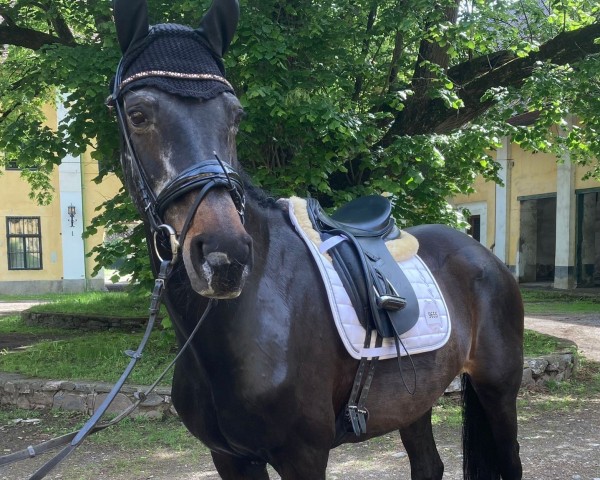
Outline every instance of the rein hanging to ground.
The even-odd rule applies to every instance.
[[[149,184],[147,174],[131,143],[126,121],[121,105],[121,88],[127,81],[121,82],[122,65],[120,64],[115,77],[113,92],[108,101],[109,105],[114,106],[122,138],[133,164],[139,175],[140,188],[153,236],[155,254],[161,263],[152,294],[148,322],[145,333],[136,351],[129,350],[125,353],[132,359],[119,379],[98,409],[80,430],[0,458],[0,466],[33,457],[64,445],[68,445],[47,462],[31,476],[30,480],[42,479],[57,465],[82,443],[87,436],[115,424],[133,412],[137,407],[157,385],[185,351],[198,330],[200,325],[218,300],[210,299],[206,309],[187,340],[173,360],[153,384],[145,392],[138,394],[137,401],[111,421],[98,425],[98,423],[120,390],[141,356],[155,323],[160,307],[167,280],[173,267],[180,257],[180,251],[199,205],[211,189],[219,187],[226,188],[230,194],[243,224],[244,222],[245,196],[242,180],[233,168],[221,161],[214,151],[215,159],[204,160],[184,170],[176,175],[157,196]],[[175,229],[163,221],[164,212],[175,201],[194,189],[199,191],[178,235]],[[164,258],[160,246],[166,246],[167,241],[170,258]],[[210,76],[202,76],[202,79],[215,79]]]
[[[61,451],[49,460],[32,475],[28,480],[37,480],[42,479],[79,446],[88,435],[101,431],[108,427],[116,424],[131,414],[148,396],[156,387],[185,351],[195,336],[200,326],[217,301],[213,299],[209,300],[207,307],[191,333],[175,357],[146,391],[135,393],[136,401],[112,420],[104,423],[98,424],[103,415],[114,400],[139,359],[148,341],[160,309],[162,298],[168,277],[177,258],[176,256],[171,260],[162,260],[158,276],[157,276],[151,298],[148,321],[144,335],[137,349],[124,352],[131,360],[123,373],[94,414],[88,420],[81,429],[70,433],[8,455],[0,457],[0,466],[8,465],[15,462],[33,458],[60,447],[66,445]]]

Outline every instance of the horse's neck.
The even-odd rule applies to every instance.
[[[295,235],[290,226],[285,208],[276,205],[262,206],[257,201],[249,200],[246,209],[246,220],[245,227],[253,242],[253,267],[240,296],[236,299],[218,301],[206,321],[217,321],[225,327],[228,323],[234,324],[243,320],[238,316],[224,313],[238,310],[238,305],[256,297],[260,282],[264,281],[266,275],[270,275],[274,270],[273,263],[280,259],[288,243],[287,238]],[[169,309],[172,315],[177,317],[174,321],[180,341],[187,337],[208,305],[208,301],[192,290],[183,265],[179,264],[169,284],[172,289],[168,294]]]
[[[286,219],[287,215],[284,211],[283,206],[276,205],[266,206],[262,206],[256,201],[248,203],[247,214],[247,221],[245,226],[248,233],[253,238],[254,260],[254,266],[260,269],[269,259],[268,253],[274,245],[280,243],[285,236],[292,233],[289,228],[289,224]]]

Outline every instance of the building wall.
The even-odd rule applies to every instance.
[[[484,202],[487,206],[486,246],[494,251],[515,274],[525,282],[544,277],[543,272],[552,266],[555,286],[559,288],[570,288],[575,286],[576,262],[587,263],[580,268],[593,268],[594,260],[598,265],[600,254],[600,232],[594,232],[594,218],[577,219],[577,201],[581,206],[578,210],[583,211],[584,207],[593,215],[598,202],[589,196],[584,200],[576,200],[581,193],[600,191],[600,181],[593,179],[582,180],[589,169],[578,165],[571,165],[568,154],[559,163],[554,155],[542,153],[533,153],[522,150],[518,145],[507,143],[502,149],[492,154],[503,166],[504,188],[479,178],[474,182],[475,194],[456,196],[449,201],[452,205],[462,208]],[[506,196],[506,223],[498,214],[498,206],[503,194]],[[504,241],[506,245],[505,256],[495,250],[496,246]],[[596,255],[591,259],[590,251]]]
[[[48,206],[37,206],[28,196],[30,189],[26,181],[20,177],[20,171],[7,170],[3,172],[0,178],[0,212],[1,216],[0,227],[0,281],[21,281],[30,280],[45,281],[59,279],[62,275],[62,253],[60,241],[60,213],[56,204],[52,204]],[[29,216],[40,217],[40,222],[42,241],[42,270],[8,270],[6,217],[19,217]],[[52,184],[56,190],[58,186],[55,177]]]
[[[471,195],[467,195],[456,196],[452,201],[453,206],[461,209],[465,208],[470,210],[472,213],[476,213],[475,209],[482,204],[486,204],[485,222],[486,226],[485,233],[485,242],[481,242],[490,250],[494,250],[495,222],[495,212],[494,207],[495,185],[492,181],[487,181],[481,176],[476,178],[473,186],[475,190]]]
[[[513,163],[510,175],[511,181],[511,200],[509,216],[508,240],[508,260],[507,264],[512,271],[519,275],[519,251],[523,241],[521,234],[521,201],[530,198],[544,198],[548,196],[556,195],[557,160],[555,156],[543,153],[533,153],[522,150],[518,145],[512,145]]]
[[[83,207],[83,221],[85,225],[89,225],[92,219],[99,214],[95,209],[105,201],[115,196],[121,187],[121,183],[117,176],[111,173],[104,177],[100,185],[93,181],[97,176],[99,171],[97,162],[91,158],[90,152],[86,152],[83,157],[82,195],[84,200]],[[93,247],[102,243],[104,239],[104,231],[99,229],[96,234],[84,240],[86,244],[86,252],[89,252]],[[86,256],[86,272],[89,277],[95,265],[94,258]]]
[[[30,186],[21,176],[21,170],[5,170],[0,173],[0,294],[32,294],[46,292],[68,292],[104,288],[104,277],[92,278],[94,260],[85,256],[93,247],[103,241],[103,230],[87,240],[82,238],[82,232],[96,214],[95,208],[118,191],[120,181],[113,175],[109,175],[99,186],[91,180],[98,174],[98,166],[88,152],[80,157],[65,157],[63,166],[55,168],[51,176],[51,184],[55,192],[52,201],[48,206],[40,206],[29,198]],[[39,217],[41,230],[42,268],[38,270],[10,270],[8,262],[8,247],[6,217]],[[60,109],[49,106],[44,109],[49,127],[56,129]],[[69,205],[77,207],[73,228],[66,210]]]

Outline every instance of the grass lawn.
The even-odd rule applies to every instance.
[[[20,373],[29,376],[42,378],[68,380],[82,380],[116,382],[131,359],[123,353],[127,350],[136,350],[144,333],[100,332],[76,332],[64,331],[69,337],[55,340],[42,340],[24,349],[0,352],[0,371]],[[154,330],[141,358],[128,379],[129,383],[145,385],[151,384],[177,353],[173,335],[166,332]],[[18,325],[21,320],[18,316],[0,318],[0,334],[7,330],[6,325]],[[24,327],[22,331],[38,334],[44,331],[56,333],[56,329],[51,330],[28,327]],[[161,381],[165,385],[170,385],[172,377],[172,371]]]
[[[554,290],[523,289],[522,293],[525,309],[525,313],[531,315],[542,315],[579,314],[600,313],[600,295],[597,296],[577,294],[577,291],[567,293]]]
[[[15,351],[0,351],[0,370],[43,378],[71,380],[97,380],[112,382],[117,380],[131,359],[123,353],[127,350],[136,350],[144,332],[129,333],[105,331],[88,331],[66,330],[27,326],[22,321],[20,315],[0,317],[0,335],[10,333],[41,335],[59,335],[64,338],[37,342],[26,348]],[[35,306],[32,310],[38,312],[91,315],[109,315],[115,317],[142,317],[148,316],[149,296],[131,295],[124,292],[87,292],[80,294],[56,294],[43,296],[46,303]],[[174,336],[171,331],[156,327],[144,353],[129,378],[130,383],[146,385],[152,383],[173,358],[176,352]],[[25,300],[33,297],[0,297],[4,301]],[[171,384],[172,372],[162,381],[166,386]]]
[[[83,332],[25,326],[18,315],[0,318],[0,335],[10,333],[37,334],[60,334],[64,339],[42,341],[22,350],[0,353],[0,371],[21,373],[29,376],[70,380],[100,380],[114,383],[130,360],[123,352],[130,349],[136,350],[143,333],[121,333],[106,331]],[[49,295],[44,298],[48,303],[34,307],[38,311],[58,313],[98,315],[109,314],[113,316],[139,316],[147,314],[148,298],[121,292],[93,292],[76,295]],[[534,290],[524,290],[523,296],[527,313],[540,312],[556,314],[569,313],[600,312],[600,299],[587,296],[579,297],[552,291]],[[142,358],[134,369],[129,381],[138,384],[150,384],[174,356],[176,348],[173,333],[169,330],[158,329],[154,331]],[[554,352],[561,347],[558,339],[531,331],[526,331],[524,342],[526,356],[538,356]],[[0,297],[0,301],[14,301],[15,297]],[[169,385],[172,377],[168,374],[162,383]]]
[[[49,295],[42,299],[48,302],[32,307],[30,310],[34,312],[55,313],[63,313],[89,315],[102,315],[120,317],[142,317],[147,316],[149,301],[149,296],[122,292],[83,292],[85,293],[72,294]],[[0,296],[0,300],[4,299]]]

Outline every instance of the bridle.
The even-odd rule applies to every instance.
[[[209,191],[215,188],[226,188],[229,192],[242,222],[244,224],[245,196],[242,179],[232,167],[221,161],[214,151],[214,159],[206,159],[184,170],[171,179],[158,195],[151,188],[147,173],[132,144],[123,107],[123,87],[136,79],[156,76],[202,80],[219,81],[232,88],[228,81],[223,77],[211,74],[185,74],[177,72],[154,70],[139,73],[122,81],[123,67],[123,60],[120,61],[114,80],[113,90],[107,101],[108,106],[114,107],[122,139],[128,155],[121,154],[122,163],[127,156],[132,160],[131,168],[137,172],[139,180],[139,187],[146,217],[153,235],[154,251],[159,260],[163,262],[164,248],[161,253],[161,247],[167,239],[169,246],[170,261],[174,264],[179,257],[179,252],[197,210]],[[199,190],[195,200],[187,215],[182,228],[178,234],[173,227],[164,222],[163,218],[166,210],[171,204],[184,195],[195,190]],[[122,165],[123,169],[127,172],[127,165]]]
[[[151,299],[149,318],[144,335],[137,350],[124,352],[131,358],[125,371],[93,415],[80,430],[62,436],[5,456],[0,457],[0,466],[36,456],[59,447],[64,447],[32,475],[29,480],[41,480],[59,463],[74,451],[88,435],[113,425],[133,412],[138,405],[147,397],[190,344],[202,323],[217,302],[214,298],[209,300],[205,310],[177,355],[154,383],[145,392],[141,393],[136,402],[111,421],[99,425],[101,418],[118,393],[139,359],[149,338],[159,311],[162,297],[168,277],[179,257],[179,252],[199,205],[211,189],[224,188],[229,191],[241,220],[244,224],[245,197],[242,179],[234,169],[220,160],[216,153],[214,159],[204,160],[184,170],[171,179],[158,195],[151,189],[147,174],[131,143],[122,104],[122,87],[127,81],[122,82],[122,60],[116,72],[112,94],[107,100],[107,104],[115,109],[121,135],[125,146],[140,180],[139,188],[144,202],[144,210],[152,232],[155,254],[160,262]],[[199,190],[194,202],[179,233],[172,227],[162,220],[167,208],[182,196],[195,190]],[[197,79],[220,81],[230,85],[224,78],[215,75],[191,74]],[[176,72],[152,71],[143,73],[145,78],[150,75],[181,76]],[[164,253],[160,247],[166,239],[169,243],[169,258],[163,258]]]

